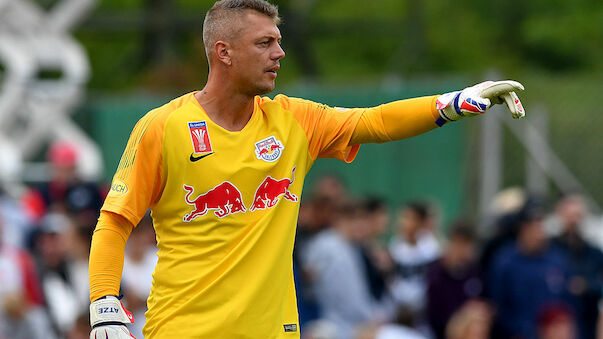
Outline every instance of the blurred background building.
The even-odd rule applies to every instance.
[[[568,337],[595,338],[603,263],[598,259],[603,246],[603,144],[600,131],[603,122],[600,94],[603,82],[603,1],[583,0],[556,2],[537,0],[429,2],[414,0],[284,0],[276,1],[282,16],[283,45],[286,52],[274,91],[343,107],[367,107],[389,101],[456,90],[486,79],[516,79],[527,87],[521,95],[528,117],[516,122],[502,108],[476,119],[468,119],[412,139],[380,145],[364,145],[354,164],[348,165],[332,160],[318,161],[307,178],[300,218],[296,256],[302,325],[307,338],[337,338],[337,322],[345,323],[345,333],[372,338],[469,338],[469,333],[489,333],[491,327],[519,337],[547,338],[560,327]],[[87,335],[86,262],[90,237],[100,205],[133,125],[149,110],[174,97],[203,87],[208,72],[200,33],[204,14],[214,1],[166,0],[0,0],[0,240],[0,338],[31,338],[47,329],[58,337],[76,338]],[[354,285],[366,297],[353,305],[368,305],[349,320],[316,298],[329,289],[330,277],[321,275],[320,257],[308,258],[303,247],[318,248],[331,240],[348,253],[348,277],[367,274],[367,280]],[[542,303],[531,304],[529,324],[516,325],[513,305],[501,302],[523,299],[493,282],[512,263],[540,261],[534,270],[554,279],[541,290]],[[153,263],[152,227],[147,225],[135,237],[126,265],[139,272],[148,272]],[[124,291],[140,315],[144,310],[143,295],[150,283],[137,273],[124,276]],[[433,313],[433,299],[439,290],[464,291],[463,298],[449,301],[449,310]],[[419,205],[428,208],[427,222],[413,226],[408,211]],[[320,312],[326,308],[337,321],[332,322]],[[72,300],[57,309],[52,300]],[[341,216],[352,206],[356,212]],[[370,217],[378,209],[383,217]]]

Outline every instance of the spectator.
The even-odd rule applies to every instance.
[[[43,292],[45,299],[45,304],[55,329],[61,336],[67,333],[73,326],[79,314],[88,310],[88,300],[87,285],[80,285],[86,283],[88,279],[82,278],[81,265],[76,265],[69,253],[74,244],[69,243],[73,225],[71,221],[65,214],[57,213],[51,213],[43,219],[39,231],[34,240],[34,249]]]
[[[312,190],[313,194],[311,199],[303,199],[300,205],[295,244],[293,255],[293,263],[294,275],[299,316],[299,322],[302,332],[307,322],[313,322],[319,318],[319,307],[311,276],[303,263],[303,258],[308,246],[313,240],[315,236],[323,230],[331,227],[334,221],[338,205],[347,199],[347,191],[342,181],[338,176],[331,174],[321,176],[316,182]]]
[[[420,202],[408,203],[400,212],[398,219],[398,233],[390,245],[390,253],[396,265],[396,275],[392,287],[393,296],[397,303],[410,307],[418,312],[422,311],[425,305],[425,294],[426,286],[425,275],[427,267],[436,260],[440,253],[440,245],[433,232],[433,221],[435,217],[431,208],[428,204]]]
[[[71,144],[59,141],[52,144],[48,152],[48,158],[51,168],[51,177],[49,181],[42,184],[38,187],[37,192],[29,192],[27,201],[34,206],[32,195],[36,196],[41,200],[44,207],[40,212],[42,217],[46,213],[53,211],[63,213],[69,213],[74,215],[76,225],[90,227],[96,223],[102,203],[103,198],[100,189],[96,183],[82,181],[77,172],[77,153],[75,148]]]
[[[0,215],[4,221],[3,240],[6,245],[8,245],[20,248],[25,248],[27,244],[27,239],[33,228],[32,220],[27,213],[27,208],[22,204],[18,203],[3,191],[2,187],[0,185]]]
[[[599,302],[601,298],[601,290],[603,286],[603,253],[597,248],[588,243],[581,234],[579,229],[586,211],[585,201],[578,195],[571,195],[562,199],[558,204],[556,213],[561,225],[561,234],[553,239],[553,243],[559,248],[566,253],[573,271],[569,281],[569,289],[571,294],[575,296],[577,304],[577,312],[576,317],[581,339],[596,339],[596,326],[599,316]]]
[[[492,311],[490,307],[487,303],[480,301],[473,300],[466,303],[455,313],[451,317],[446,327],[446,339],[488,339],[492,322]]]
[[[123,289],[128,308],[133,314],[136,322],[127,326],[130,331],[136,338],[142,338],[142,328],[145,323],[146,301],[150,293],[152,281],[152,274],[157,261],[157,250],[155,244],[155,235],[153,229],[152,220],[148,212],[136,228],[134,228],[127,243],[124,264],[122,279]]]
[[[341,177],[335,174],[323,174],[315,183],[313,189],[313,196],[317,198],[326,198],[331,201],[336,202],[345,200],[348,196],[346,186],[343,181]]]
[[[437,339],[446,339],[446,326],[451,316],[469,300],[481,296],[483,283],[477,271],[476,260],[476,238],[472,226],[464,221],[459,221],[451,229],[448,243],[441,258],[436,261],[429,267],[427,275],[427,290],[426,294],[427,302],[426,308],[427,318],[434,334]]]
[[[79,303],[85,303],[89,298],[89,280],[88,263],[92,233],[92,228],[81,226],[77,226],[72,222],[66,220],[68,226],[65,230],[66,252],[65,260],[69,265],[69,272],[72,283],[73,292],[77,295],[77,299]]]
[[[3,234],[3,223],[0,217],[0,338],[22,339],[55,338],[50,328],[48,320],[42,308],[42,295],[32,259],[28,253],[11,245],[4,243]]]
[[[528,203],[522,209],[518,216],[518,235],[514,245],[501,248],[494,258],[488,282],[491,287],[493,301],[497,309],[497,327],[495,334],[501,338],[518,338],[533,339],[537,336],[536,319],[539,311],[543,306],[555,302],[570,302],[569,296],[566,289],[569,273],[569,268],[565,257],[556,249],[548,245],[543,228],[543,210],[536,204]]]
[[[388,219],[389,219],[387,206],[383,200],[376,198],[369,198],[364,201],[363,207],[366,213],[365,222],[363,229],[365,233],[360,244],[360,248],[365,268],[366,276],[371,294],[375,300],[387,302],[389,298],[389,294],[387,288],[387,283],[388,277],[392,274],[395,269],[394,263],[386,248],[380,243],[380,238],[387,230]]]
[[[426,339],[427,337],[417,329],[417,320],[415,311],[404,306],[400,306],[397,311],[394,319],[394,323],[386,324],[377,328],[374,338],[377,339]]]
[[[74,324],[68,332],[65,337],[67,339],[90,339],[90,333],[91,329],[89,319],[89,315],[88,311],[83,313],[80,313],[76,320]],[[143,339],[142,336],[138,338]]]
[[[323,318],[337,326],[337,338],[346,339],[351,338],[356,326],[375,319],[375,301],[371,295],[365,277],[364,267],[361,255],[357,247],[363,235],[363,224],[359,219],[363,217],[361,208],[358,203],[347,202],[338,208],[335,222],[331,228],[323,231],[308,245],[305,258],[305,265],[312,276],[317,298]]]
[[[517,235],[518,220],[522,207],[527,205],[528,197],[523,189],[515,187],[511,187],[503,190],[496,195],[490,208],[491,217],[494,221],[492,227],[494,229],[486,233],[487,240],[483,246],[479,261],[480,272],[487,272],[492,266],[492,261],[501,248],[505,248],[513,245]],[[489,290],[489,284],[485,284],[484,289],[484,295],[489,298],[492,296]],[[487,228],[491,223],[486,223]]]
[[[308,323],[305,331],[302,330],[301,339],[335,339],[339,338],[337,334],[337,327],[329,321],[323,320],[316,320]]]
[[[314,212],[315,206],[312,200],[303,199],[300,205],[295,244],[293,255],[293,264],[294,278],[296,289],[297,303],[299,315],[299,322],[301,330],[304,331],[305,325],[309,322],[319,319],[319,313],[318,306],[311,282],[312,278],[303,265],[303,254],[307,246],[319,231],[321,227],[318,223]]]
[[[573,339],[577,338],[576,331],[576,326],[571,311],[567,307],[562,304],[550,304],[552,305],[547,305],[540,310],[537,320],[538,328],[538,339]]]

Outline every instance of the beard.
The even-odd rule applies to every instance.
[[[264,95],[269,93],[273,91],[275,86],[274,83],[270,84],[266,84],[257,83],[253,84],[252,84],[248,87],[247,87],[245,92],[250,96],[252,97],[258,95]]]
[[[250,97],[253,97],[257,95],[264,95],[269,93],[273,91],[275,87],[275,79],[269,79],[271,80],[265,79],[266,75],[265,73],[259,76],[249,77],[245,79],[239,83],[240,92],[244,93]]]

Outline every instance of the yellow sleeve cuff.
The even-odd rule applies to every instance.
[[[436,107],[435,102],[438,96],[428,96],[416,98],[396,101],[367,109],[363,113],[354,131],[351,141],[351,145],[366,143],[379,143],[407,138],[421,134],[438,127],[436,121],[439,117]]]

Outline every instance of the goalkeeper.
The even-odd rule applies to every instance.
[[[516,81],[489,81],[453,93],[398,101],[371,108],[333,108],[306,100],[277,95],[273,100],[260,96],[273,91],[283,52],[277,7],[261,0],[221,0],[205,16],[203,36],[210,72],[204,88],[177,98],[145,115],[134,128],[114,177],[94,233],[90,252],[91,338],[132,338],[125,325],[134,321],[118,299],[125,245],[131,231],[150,207],[152,212],[159,250],[143,333],[148,338],[300,338],[292,265],[292,255],[297,217],[304,177],[317,158],[336,158],[346,162],[353,161],[361,144],[399,140],[423,133],[456,120],[485,113],[493,104],[504,103],[516,119],[525,114],[515,92],[524,88]]]

